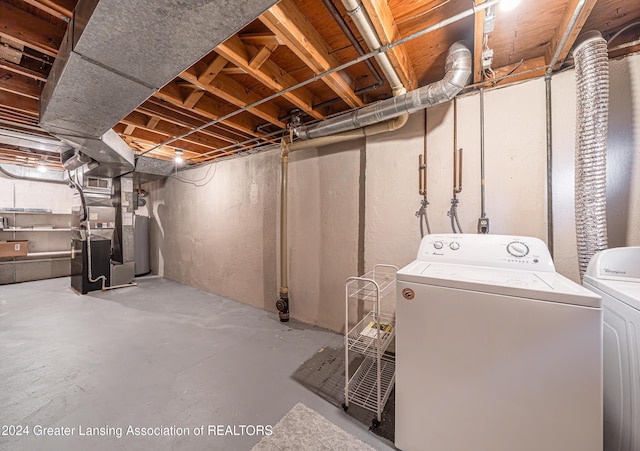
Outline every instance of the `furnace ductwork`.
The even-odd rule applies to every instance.
[[[576,228],[579,268],[582,277],[592,256],[597,252],[607,248],[606,199],[606,160],[608,117],[609,74],[607,44],[598,31],[594,31],[583,34],[573,52],[575,61],[577,94],[576,109],[575,201]]]
[[[77,150],[78,158],[68,161],[73,166],[90,161],[89,173],[113,178],[134,170],[134,154],[129,147],[111,128],[160,88],[273,5],[278,0],[244,0],[241,5],[231,0],[79,0],[72,19],[43,91],[40,106],[40,126]]]
[[[443,79],[402,95],[394,97],[340,116],[312,125],[298,127],[294,129],[295,134],[302,139],[310,139],[339,133],[364,127],[381,122],[390,120],[402,115],[411,113],[438,104],[451,100],[456,95],[465,87],[472,72],[472,56],[468,48],[460,42],[456,42],[449,49],[445,66],[445,75]]]

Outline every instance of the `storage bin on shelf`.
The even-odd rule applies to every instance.
[[[377,414],[372,422],[375,428],[380,424],[382,411],[387,401],[395,382],[395,356],[385,353],[395,336],[395,313],[389,308],[385,309],[389,294],[395,293],[395,274],[398,268],[392,265],[380,264],[374,266],[373,270],[359,277],[349,277],[345,285],[345,396],[343,407],[346,411],[351,402]],[[350,313],[357,304],[364,304],[366,312],[359,318],[354,326],[350,327]],[[362,356],[362,361],[351,376],[349,369],[349,357],[352,352]]]

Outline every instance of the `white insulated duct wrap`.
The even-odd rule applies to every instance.
[[[580,275],[584,275],[591,257],[597,252],[607,248],[606,201],[606,162],[609,90],[609,73],[607,43],[598,32],[587,32],[579,41],[574,51],[577,96],[576,103],[576,145],[575,168],[575,206],[578,259]]]

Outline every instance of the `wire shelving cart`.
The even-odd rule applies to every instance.
[[[395,279],[398,268],[392,265],[380,264],[374,266],[373,270],[359,277],[349,277],[345,284],[345,387],[343,408],[346,412],[351,402],[377,414],[372,422],[374,427],[379,426],[383,409],[388,399],[395,382],[395,357],[385,352],[395,336],[395,313],[382,311],[384,301],[391,293],[395,293]],[[350,329],[350,310],[359,304],[364,304],[366,312]],[[350,376],[349,363],[349,353],[358,353],[362,358],[362,362]]]

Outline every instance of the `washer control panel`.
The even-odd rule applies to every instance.
[[[544,242],[537,238],[501,235],[473,234],[436,234],[425,236],[422,240],[417,258],[418,260],[471,265],[477,266],[524,269],[553,272],[555,271],[552,259]]]
[[[519,241],[513,241],[506,245],[507,252],[512,256],[520,258],[525,257],[529,254],[529,248],[525,242]]]

